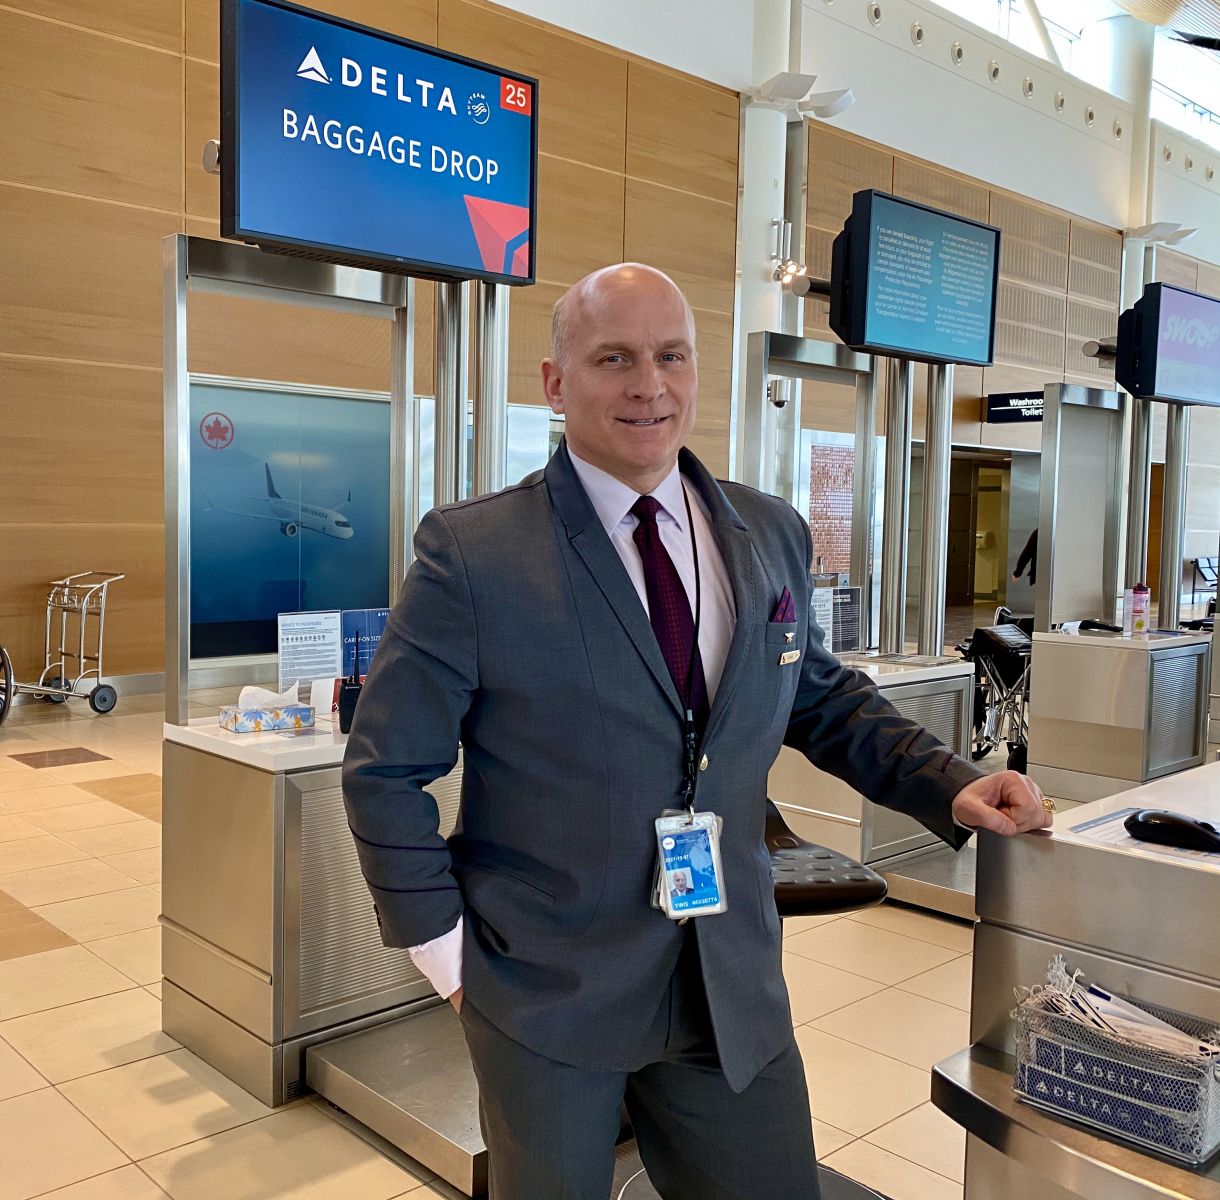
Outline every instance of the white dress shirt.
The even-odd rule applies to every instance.
[[[709,702],[715,698],[736,624],[735,601],[730,580],[703,501],[698,492],[683,481],[676,462],[670,474],[650,493],[661,506],[657,516],[658,533],[687,592],[693,616],[696,604],[696,573],[684,492],[688,498],[698,556],[701,599],[698,639]],[[612,475],[578,457],[568,449],[575,471],[596,513],[625,568],[645,610],[649,610],[642,559],[632,535],[639,522],[630,512],[640,494]],[[416,968],[429,979],[440,996],[447,998],[461,986],[463,922],[461,916],[452,931],[409,950]]]

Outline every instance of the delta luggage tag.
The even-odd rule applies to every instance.
[[[655,822],[658,850],[658,885],[654,893],[667,917],[676,920],[721,913],[727,910],[720,850],[720,819],[710,811],[661,816]]]

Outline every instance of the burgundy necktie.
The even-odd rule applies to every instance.
[[[652,496],[640,496],[630,510],[639,522],[632,535],[641,555],[652,628],[679,695],[690,706],[699,730],[705,726],[709,708],[706,684],[700,655],[696,649],[691,684],[691,695],[687,697],[687,683],[695,632],[690,602],[680,577],[660,538],[656,517],[661,505]]]

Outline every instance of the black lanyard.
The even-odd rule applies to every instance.
[[[697,775],[697,762],[698,734],[693,713],[693,688],[699,649],[699,637],[701,618],[701,585],[698,550],[690,501],[686,488],[682,483],[683,494],[688,521],[695,578],[695,598],[694,629],[686,681],[684,724],[684,746],[685,752],[683,794],[683,805],[691,816],[694,812]]]

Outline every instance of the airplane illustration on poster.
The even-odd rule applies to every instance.
[[[267,495],[259,497],[235,497],[238,503],[220,504],[205,496],[208,508],[241,516],[278,522],[283,536],[295,538],[302,529],[328,537],[343,540],[351,539],[355,532],[351,522],[342,511],[351,501],[350,489],[344,503],[333,509],[306,502],[285,498],[277,490],[268,464],[264,463]]]

